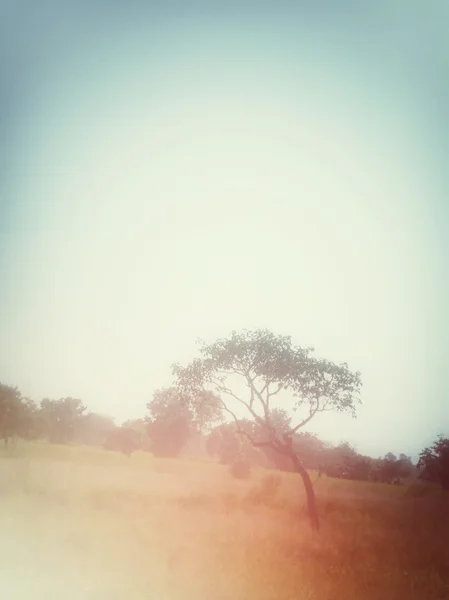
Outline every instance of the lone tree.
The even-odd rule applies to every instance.
[[[318,413],[328,411],[350,412],[354,417],[361,383],[359,372],[351,372],[346,363],[337,365],[330,361],[312,356],[314,349],[294,346],[289,336],[276,335],[266,330],[245,331],[241,333],[233,332],[229,338],[221,339],[210,345],[200,342],[200,358],[195,359],[187,366],[173,365],[173,372],[178,386],[186,396],[197,398],[205,389],[218,395],[221,409],[233,419],[240,434],[246,437],[254,447],[268,447],[291,460],[295,471],[301,476],[306,494],[309,519],[313,529],[319,529],[319,521],[313,485],[302,459],[292,442],[294,435]],[[299,418],[284,432],[275,426],[272,417],[275,402],[299,414]],[[239,427],[238,409],[242,409],[255,425],[254,430],[257,435]]]
[[[449,490],[449,438],[444,438],[441,434],[433,445],[424,449],[421,453],[419,458],[418,467],[421,471],[420,478],[440,484],[443,490]]]

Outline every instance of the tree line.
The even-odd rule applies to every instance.
[[[223,463],[233,466],[235,475],[244,476],[252,466],[262,466],[297,472],[301,477],[306,493],[309,516],[312,527],[318,529],[319,523],[314,490],[309,471],[314,468],[320,475],[359,480],[398,483],[413,475],[441,484],[444,489],[449,489],[449,439],[440,436],[432,446],[422,451],[417,466],[404,454],[397,457],[390,453],[377,459],[361,455],[346,442],[335,446],[324,443],[317,436],[301,430],[322,412],[344,412],[354,416],[360,400],[361,374],[350,370],[346,363],[337,364],[314,355],[314,349],[294,346],[289,336],[276,335],[266,330],[245,331],[209,344],[200,341],[199,356],[186,366],[172,365],[174,381],[171,387],[155,391],[152,398],[146,405],[147,413],[144,417],[116,426],[109,417],[89,412],[80,399],[67,397],[56,400],[44,398],[39,404],[21,394],[18,388],[0,384],[0,437],[8,444],[18,437],[46,440],[51,443],[73,443],[102,445],[107,450],[118,450],[129,456],[137,449],[149,451],[157,456],[176,457],[190,445],[204,446],[206,452]]]

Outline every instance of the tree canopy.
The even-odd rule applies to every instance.
[[[239,420],[231,406],[243,407],[265,435],[266,441],[274,441],[281,437],[275,426],[276,412],[273,412],[272,401],[281,393],[289,393],[284,408],[304,415],[290,424],[283,433],[292,434],[308,423],[317,413],[328,411],[347,411],[354,416],[361,382],[359,373],[350,371],[346,363],[338,364],[312,355],[314,349],[294,346],[288,336],[275,335],[265,330],[239,332],[233,332],[229,338],[221,339],[210,345],[201,342],[200,351],[201,357],[194,360],[187,366],[174,365],[173,370],[178,386],[187,396],[196,397],[201,391],[212,390],[220,399],[220,408],[236,421]],[[239,377],[247,388],[245,396],[237,394],[232,386]]]
[[[0,383],[0,438],[4,439],[6,442],[15,435],[20,429],[24,413],[24,407],[22,403],[22,397],[20,392],[17,387],[13,387]]]
[[[426,480],[440,484],[444,490],[449,490],[449,439],[440,435],[431,447],[427,447],[422,450],[417,467],[421,470],[421,477]]]
[[[74,439],[86,408],[79,399],[68,397],[55,400],[45,398],[41,402],[41,414],[49,441],[55,443],[66,443]]]
[[[289,336],[276,335],[264,329],[254,331],[232,332],[230,337],[218,340],[210,345],[200,341],[200,356],[185,367],[175,363],[173,371],[178,389],[188,398],[197,398],[203,393],[203,402],[209,402],[204,392],[213,392],[219,400],[219,406],[235,423],[239,432],[255,446],[267,446],[279,453],[289,457],[302,478],[306,489],[310,519],[313,527],[318,528],[318,519],[313,488],[309,477],[300,457],[293,448],[292,437],[317,414],[329,411],[347,412],[354,416],[361,386],[360,372],[351,372],[346,363],[336,364],[329,360],[313,356],[314,348],[294,346]],[[283,398],[282,408],[295,413],[295,418],[281,432],[275,423],[274,403]],[[246,414],[257,426],[257,438],[239,425],[238,409],[244,408]]]

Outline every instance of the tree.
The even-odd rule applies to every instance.
[[[415,471],[414,465],[410,457],[402,453],[401,453],[398,460],[399,464],[399,477],[405,479],[412,477]]]
[[[444,490],[449,490],[449,439],[440,435],[431,447],[427,447],[421,452],[417,466],[421,471],[420,478],[440,484]]]
[[[198,432],[206,432],[212,423],[217,421],[220,416],[219,400],[210,392],[200,391],[195,395],[187,395],[175,387],[158,390],[154,393],[153,398],[146,406],[150,414],[147,418],[147,432],[151,442],[151,450],[157,456],[173,457],[178,455],[184,447],[191,436]]]
[[[349,479],[357,479],[359,474],[360,476],[364,470],[365,466],[362,462],[362,458],[352,446],[347,442],[343,442],[326,453],[327,460],[326,461],[325,471],[328,476],[333,477]]]
[[[134,429],[122,426],[120,427],[116,427],[108,433],[104,445],[104,450],[110,450],[119,451],[126,455],[129,459],[131,453],[139,449],[139,435]]]
[[[134,439],[139,448],[146,451],[150,450],[150,443],[148,437],[148,425],[144,417],[137,419],[131,419],[124,422],[123,421],[122,428],[131,430],[133,432]]]
[[[89,414],[82,415],[77,426],[75,435],[76,441],[82,444],[102,446],[110,433],[115,429],[115,425],[114,420],[110,417],[91,412],[87,413]]]
[[[207,439],[206,447],[207,451],[211,456],[216,457],[221,463],[230,465],[238,456],[240,447],[239,441],[238,430],[234,423],[223,423],[211,431]]]
[[[245,331],[241,333],[233,332],[229,338],[221,339],[209,345],[201,343],[200,356],[184,367],[177,364],[173,365],[173,371],[179,391],[189,397],[198,397],[199,392],[207,390],[218,395],[221,409],[235,422],[240,433],[247,438],[254,447],[267,447],[289,458],[302,479],[306,494],[308,512],[311,525],[314,529],[320,528],[314,490],[310,477],[300,455],[295,450],[292,437],[319,413],[327,411],[347,411],[355,416],[355,408],[361,383],[359,373],[350,371],[346,363],[338,365],[328,360],[314,357],[312,348],[294,347],[289,336],[275,335],[267,330]],[[286,402],[283,407],[291,410],[300,416],[283,432],[278,431],[272,421],[273,402]],[[243,410],[258,428],[257,438],[238,426],[237,410]]]
[[[81,425],[83,414],[86,408],[79,399],[68,397],[59,400],[43,399],[41,402],[41,415],[44,421],[47,438],[52,443],[59,443],[64,444],[73,440]]]
[[[30,440],[40,438],[43,434],[43,426],[39,408],[33,400],[27,397],[23,397],[21,400],[19,425],[17,433],[20,437]]]
[[[217,457],[222,464],[231,465],[239,460],[245,460],[253,466],[269,466],[268,460],[264,453],[259,448],[255,448],[248,442],[247,438],[243,438],[239,432],[244,429],[251,434],[254,428],[253,424],[249,421],[245,419],[241,419],[238,424],[231,422],[226,422],[214,428],[207,437],[206,448],[207,452],[212,456]]]
[[[9,439],[14,438],[19,432],[23,416],[22,397],[20,392],[17,387],[13,387],[0,383],[0,438],[5,440],[4,441],[7,447]]]
[[[174,388],[158,390],[154,393],[152,400],[146,404],[149,414],[147,421],[147,431],[151,442],[150,447],[155,456],[172,457],[177,456],[186,443],[193,430],[193,420],[192,413],[189,408],[182,395]]]

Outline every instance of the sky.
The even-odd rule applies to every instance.
[[[212,341],[241,329],[266,328],[292,337],[294,344],[315,347],[318,354],[362,372],[363,387],[358,416],[317,416],[308,428],[329,442],[351,441],[359,451],[374,455],[403,452],[415,455],[439,433],[449,432],[449,392],[444,363],[448,338],[447,299],[448,218],[449,60],[449,11],[443,2],[430,2],[426,11],[415,2],[361,3],[356,10],[350,2],[270,3],[109,2],[94,0],[87,2],[4,2],[0,9],[0,277],[0,379],[38,401],[43,398],[78,397],[92,410],[122,420],[142,416],[154,390],[172,384],[171,364],[190,361],[197,353],[196,338]]]

